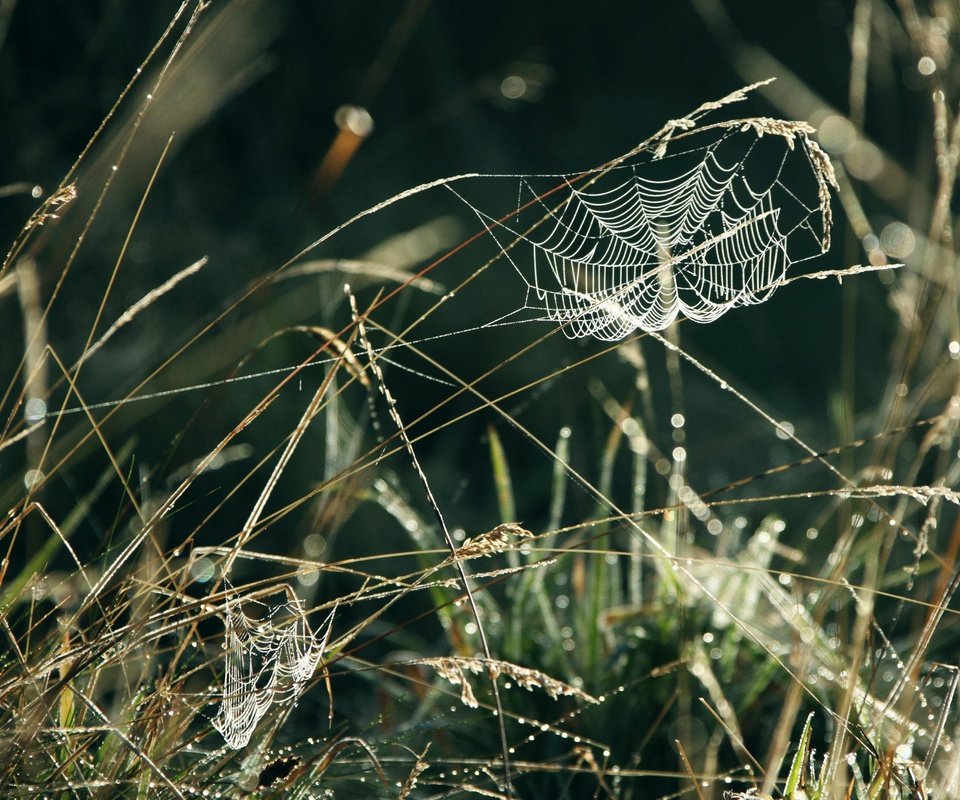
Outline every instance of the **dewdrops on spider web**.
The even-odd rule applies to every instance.
[[[222,703],[211,724],[221,733],[228,747],[239,749],[247,745],[257,725],[275,703],[284,704],[295,703],[320,663],[330,634],[333,613],[324,622],[325,634],[321,639],[312,631],[300,601],[296,599],[270,609],[263,620],[253,620],[245,614],[236,598],[229,598],[226,607],[226,629],[224,645],[224,671]],[[286,616],[286,621],[273,621]]]
[[[753,118],[716,122],[698,127],[700,117],[723,102],[706,105],[689,117],[669,122],[662,131],[624,157],[581,174],[516,177],[516,212],[497,219],[469,199],[470,184],[449,187],[481,220],[526,287],[525,305],[497,322],[543,319],[559,322],[566,336],[619,340],[636,331],[660,331],[681,317],[701,323],[711,322],[732,308],[764,302],[785,280],[791,266],[821,255],[829,249],[832,218],[830,190],[837,185],[828,156],[810,136],[814,130],[805,124],[767,118]]]

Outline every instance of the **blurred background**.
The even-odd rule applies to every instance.
[[[76,358],[103,282],[89,278],[115,259],[118,245],[170,132],[176,134],[132,240],[105,318],[110,319],[176,271],[204,255],[210,263],[164,307],[148,313],[110,347],[110,358],[88,366],[89,401],[111,399],[120,369],[130,381],[144,355],[170,352],[170,331],[190,330],[257,276],[275,267],[359,210],[422,182],[465,172],[508,173],[573,172],[623,153],[671,119],[757,79],[778,78],[734,112],[802,119],[824,128],[826,149],[842,156],[852,182],[871,181],[864,205],[876,261],[885,229],[894,260],[908,256],[913,234],[900,229],[927,201],[900,166],[933,147],[928,75],[922,74],[894,8],[872,2],[869,25],[878,31],[866,56],[870,79],[850,75],[854,4],[823,0],[807,3],[721,2],[635,3],[448,3],[413,0],[405,3],[212,3],[139,134],[125,168],[79,253],[48,336],[69,357]],[[118,2],[106,3],[7,2],[2,18],[0,60],[2,185],[56,186],[176,10],[176,4]],[[895,322],[879,277],[869,275],[850,290],[824,283],[794,285],[764,305],[733,313],[708,328],[686,325],[682,339],[781,419],[809,421],[805,432],[816,447],[832,442],[838,428],[850,434],[858,402],[877,396],[886,383],[885,355]],[[426,253],[378,252],[378,258],[418,265],[476,230],[469,214],[443,191],[408,206],[401,204],[337,238],[318,256],[359,259],[396,235],[426,227]],[[755,469],[741,444],[751,431],[730,420],[690,413],[690,425],[707,427],[706,459],[718,473],[732,477]],[[96,199],[84,186],[102,179],[137,108],[132,102],[120,110],[80,171],[81,206]],[[839,268],[871,259],[839,208],[833,249],[820,268]],[[315,283],[295,282],[310,298],[283,320],[250,314],[257,335],[320,317]],[[522,287],[505,281],[502,294],[486,290],[471,297],[479,319],[494,319],[522,298]],[[22,190],[3,198],[2,235],[10,241],[36,202]],[[74,243],[70,235],[60,235],[40,263],[41,278],[50,285]],[[9,287],[5,297],[11,337],[19,335]],[[587,344],[555,343],[559,361]],[[237,352],[197,374],[208,379]],[[78,211],[63,223],[79,231],[84,216]],[[855,124],[883,143],[881,149],[856,133]],[[460,348],[489,347],[465,338]]]
[[[351,321],[342,286],[351,282],[362,308],[480,229],[471,211],[443,188],[388,207],[298,258],[301,251],[352,216],[410,187],[459,173],[529,174],[577,172],[625,153],[667,122],[747,84],[775,77],[727,116],[765,115],[810,122],[838,170],[833,249],[803,271],[904,261],[903,271],[791,284],[762,305],[735,310],[710,325],[678,325],[681,346],[819,451],[906,423],[890,409],[910,393],[909,421],[940,412],[949,389],[937,381],[949,340],[956,344],[956,309],[920,303],[919,275],[942,287],[952,280],[927,240],[934,219],[952,207],[937,190],[935,91],[954,109],[956,7],[946,2],[707,0],[664,2],[517,2],[213,0],[141,117],[145,98],[193,6],[116,110],[75,172],[78,198],[34,235],[30,248],[33,297],[16,281],[0,282],[0,372],[18,391],[25,332],[38,330],[66,365],[79,360],[96,319],[97,332],[181,269],[206,256],[204,267],[145,310],[84,366],[77,387],[99,417],[116,410],[104,426],[143,502],[162,497],[287,373],[319,347],[318,328],[338,331]],[[12,242],[40,200],[59,184],[178,10],[177,2],[0,0],[0,239]],[[727,391],[647,340],[631,351],[611,352],[519,392],[503,404],[511,416],[552,447],[565,439],[573,467],[603,485],[626,506],[637,479],[626,447],[611,458],[612,399],[642,415],[651,444],[662,454],[686,447],[685,479],[703,493],[806,455]],[[408,549],[417,527],[433,519],[405,453],[369,464],[325,493],[313,490],[393,432],[381,400],[354,385],[302,445],[270,502],[277,515],[255,544],[257,550],[329,560]],[[456,420],[477,403],[463,396],[411,427],[411,436],[457,420],[416,445],[444,512],[462,539],[512,518],[537,531],[557,520],[555,471],[544,454],[489,409]],[[248,475],[290,431],[327,372],[313,368],[292,378],[269,411],[193,486],[164,541],[217,545],[240,530],[270,468]],[[508,365],[498,366],[550,328],[535,323],[444,337],[427,346],[431,355],[467,380],[497,368],[482,386],[489,397],[508,393],[606,349],[602,342],[554,337]],[[775,510],[785,544],[810,553],[813,571],[851,521],[829,521],[834,509],[770,500],[733,512],[724,523],[751,532]],[[512,273],[492,271],[415,329],[419,336],[442,335],[498,318],[523,302],[523,287]],[[108,465],[98,444],[65,427],[54,454],[67,459],[38,494],[56,520],[70,514]],[[467,246],[382,307],[377,320],[398,332],[496,252],[491,241]],[[399,352],[385,374],[405,422],[414,421],[451,391],[417,373],[424,364]],[[123,489],[99,490],[73,539],[83,561],[110,544],[125,523]],[[836,482],[816,465],[798,467],[739,489],[738,498],[820,489]],[[45,440],[0,450],[5,509],[17,502]],[[443,634],[435,623],[419,622],[363,654],[438,646]],[[651,458],[647,506],[671,503],[670,460]],[[296,583],[308,600],[339,596],[348,579],[307,572]],[[598,504],[570,480],[560,522],[599,517]],[[910,430],[880,460],[898,474],[910,463],[924,432]],[[58,374],[48,366],[35,393],[56,409]],[[874,464],[861,448],[836,459],[850,476]],[[927,327],[932,336],[891,356],[898,336]],[[192,573],[198,595],[215,572],[207,561]],[[1,410],[16,432],[23,412],[7,399]],[[410,600],[397,619],[412,620],[430,607]],[[604,665],[595,663],[590,690],[603,691]],[[34,311],[55,295],[54,311],[40,323]],[[359,692],[354,701],[372,719],[378,712]],[[377,263],[380,277],[342,262]],[[150,399],[111,406],[132,390]],[[263,278],[291,260],[285,280]],[[638,388],[637,351],[650,391]],[[513,497],[503,495],[504,458]],[[832,541],[812,543],[821,525]],[[119,160],[109,193],[99,193]]]

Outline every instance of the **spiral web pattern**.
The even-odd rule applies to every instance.
[[[722,130],[711,144],[661,158],[640,155],[594,174],[555,176],[551,189],[548,176],[520,178],[516,216],[496,220],[458,193],[484,223],[527,286],[524,307],[498,321],[503,322],[518,313],[560,323],[566,336],[616,341],[636,331],[660,331],[682,317],[700,323],[712,322],[731,308],[764,302],[781,283],[792,265],[824,253],[829,245],[829,196],[820,149],[804,135],[775,133],[766,137],[762,154],[757,147],[765,131],[747,126]],[[534,213],[539,217],[525,228],[520,222]]]
[[[222,702],[212,724],[221,734],[229,747],[239,749],[247,745],[257,725],[274,703],[286,704],[295,702],[314,673],[322,658],[325,645],[311,630],[299,601],[295,600],[272,609],[266,621],[256,621],[246,616],[236,600],[227,602],[223,690]],[[283,610],[294,618],[288,623],[276,626],[270,620]]]

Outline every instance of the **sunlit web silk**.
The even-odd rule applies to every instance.
[[[528,288],[521,315],[529,319],[530,312],[559,323],[568,337],[593,336],[603,340],[618,340],[636,331],[659,331],[681,317],[703,323],[714,321],[731,308],[764,302],[779,285],[792,265],[825,252],[829,225],[819,204],[817,179],[804,138],[791,142],[776,136],[759,137],[752,131],[730,130],[707,133],[715,142],[656,160],[645,153],[606,171],[593,174],[518,179],[517,214],[499,221],[457,192],[482,219]]]
[[[247,745],[257,725],[274,703],[294,702],[314,673],[323,655],[323,646],[311,630],[298,600],[273,609],[265,620],[257,621],[248,618],[236,600],[229,600],[227,604],[222,703],[212,723],[230,747],[238,749]],[[281,612],[293,618],[283,624],[276,624],[271,620]]]

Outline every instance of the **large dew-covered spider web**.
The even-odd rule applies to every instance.
[[[715,123],[697,129],[691,118],[673,122],[633,152],[598,169],[575,175],[518,177],[515,212],[499,218],[484,211],[474,184],[448,187],[476,213],[526,286],[524,305],[498,322],[538,319],[557,321],[568,336],[617,340],[636,331],[660,331],[681,317],[701,323],[712,322],[731,308],[763,302],[782,284],[791,266],[826,252],[830,244],[830,185],[835,183],[828,159],[809,137],[811,130],[803,124],[761,118]]]

